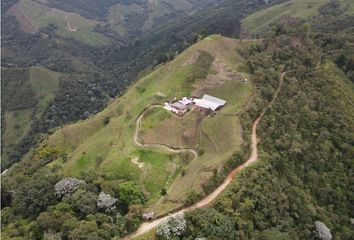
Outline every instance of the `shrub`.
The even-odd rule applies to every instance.
[[[183,214],[179,214],[174,216],[170,216],[167,220],[159,224],[157,228],[157,232],[156,233],[159,239],[164,240],[171,239],[174,237],[182,236],[186,229],[187,223],[185,219]]]

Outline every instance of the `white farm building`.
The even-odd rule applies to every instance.
[[[225,105],[226,101],[206,94],[205,93],[201,99],[195,99],[192,101],[196,104],[194,105],[207,109],[211,109],[209,110],[215,111],[219,108]]]

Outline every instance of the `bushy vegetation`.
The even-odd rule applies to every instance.
[[[15,195],[7,189],[2,188],[2,223],[6,225],[2,230],[2,236],[8,239],[43,239],[44,236],[52,234],[58,235],[61,239],[93,239],[110,239],[114,236],[121,236],[133,230],[140,224],[141,204],[144,200],[143,195],[137,186],[130,182],[124,182],[118,185],[117,191],[110,190],[114,196],[100,192],[100,185],[94,184],[87,179],[86,182],[80,180],[80,184],[74,188],[70,188],[70,194],[60,195],[56,194],[55,189],[63,185],[63,180],[60,181],[60,176],[45,170],[37,171],[32,177],[21,175],[17,179],[22,181],[17,183]]]
[[[242,173],[213,206],[187,214],[188,228],[185,236],[202,237],[213,239],[308,239],[318,237],[314,221],[324,222],[330,229],[334,239],[350,239],[353,235],[350,219],[353,208],[351,201],[353,192],[350,174],[353,170],[351,149],[353,137],[353,91],[352,84],[343,72],[330,60],[320,60],[332,57],[318,47],[314,41],[320,40],[322,35],[314,32],[310,37],[301,27],[290,28],[285,27],[283,32],[264,40],[263,44],[249,52],[250,68],[254,74],[254,80],[258,90],[258,97],[251,108],[243,114],[243,119],[254,119],[272,96],[279,80],[279,73],[284,70],[289,71],[277,100],[263,118],[257,132],[261,141],[259,147],[261,154],[259,163]]]

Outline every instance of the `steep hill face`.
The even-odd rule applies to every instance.
[[[2,162],[6,162],[13,150],[13,146],[16,144],[30,131],[32,122],[40,117],[48,105],[53,99],[59,87],[59,80],[60,74],[41,67],[34,67],[30,68],[2,68],[2,79],[1,86],[3,90],[2,101],[3,126],[2,149]]]
[[[114,101],[105,110],[86,120],[65,126],[57,130],[32,151],[19,163],[10,168],[3,177],[5,196],[8,192],[16,191],[7,211],[19,211],[21,216],[30,219],[35,219],[43,214],[54,217],[53,213],[41,213],[48,207],[55,208],[68,203],[75,212],[74,198],[66,199],[56,199],[53,192],[53,181],[68,177],[74,177],[86,181],[85,190],[96,204],[98,192],[103,191],[110,194],[119,200],[118,212],[139,222],[141,210],[154,212],[160,215],[192,202],[209,192],[214,187],[206,180],[213,177],[213,172],[220,171],[226,164],[233,166],[240,163],[245,141],[242,132],[242,126],[237,115],[248,101],[252,92],[252,83],[243,79],[250,77],[244,71],[246,62],[237,52],[256,43],[258,41],[240,41],[216,35],[212,35],[190,47],[170,62],[156,69],[129,88],[125,94]],[[163,108],[164,102],[191,96],[201,96],[205,93],[226,100],[226,106],[215,114],[192,106],[184,116],[179,117]],[[37,185],[39,175],[45,175],[43,184],[48,191],[43,197],[48,200],[38,202],[32,194],[23,204],[18,205],[19,199],[27,190],[31,191],[43,185]],[[79,219],[90,214],[96,214],[98,209],[91,209],[83,214],[73,212],[73,217]],[[31,185],[23,189],[16,180],[23,177]],[[10,219],[5,231],[8,237],[14,234]],[[110,234],[119,235],[132,230],[124,225],[122,232],[114,231]],[[136,204],[140,204],[138,212],[131,212]],[[26,207],[33,208],[29,213],[22,212]],[[42,235],[47,230],[45,226],[40,231]],[[91,184],[95,189],[87,189]],[[128,196],[124,197],[126,189]],[[163,190],[164,197],[160,196]]]

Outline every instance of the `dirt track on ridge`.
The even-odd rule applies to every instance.
[[[187,148],[172,148],[166,145],[162,144],[145,144],[140,142],[139,139],[139,130],[141,125],[141,121],[145,113],[150,110],[154,108],[161,108],[164,106],[158,105],[152,105],[144,110],[139,116],[136,120],[136,127],[134,135],[134,142],[137,146],[147,148],[161,148],[166,150],[172,153],[193,152],[194,158],[193,160],[197,158],[198,157],[198,153],[193,149]]]
[[[203,207],[209,204],[219,196],[222,192],[232,181],[235,177],[240,171],[258,160],[258,150],[257,148],[258,142],[256,130],[259,123],[262,118],[268,109],[272,107],[272,105],[276,99],[283,84],[284,77],[287,72],[282,72],[280,76],[278,87],[272,99],[268,104],[263,110],[257,119],[253,123],[251,138],[251,154],[248,160],[241,165],[236,168],[228,174],[223,183],[218,187],[210,194],[201,200],[194,204],[190,206],[177,211],[171,214],[152,221],[143,223],[136,231],[122,238],[122,240],[129,240],[141,235],[151,230],[156,227],[161,223],[168,219],[170,216],[174,216]],[[146,111],[159,105],[155,105],[148,108],[140,115],[136,121],[137,126],[134,138],[135,143],[139,146],[146,147],[152,145],[153,147],[157,145],[161,147],[159,144],[147,144],[147,145],[139,143],[138,138],[138,129],[140,125],[141,118]],[[184,149],[174,150],[175,151],[183,151]],[[169,147],[162,145],[163,146],[169,149]]]

